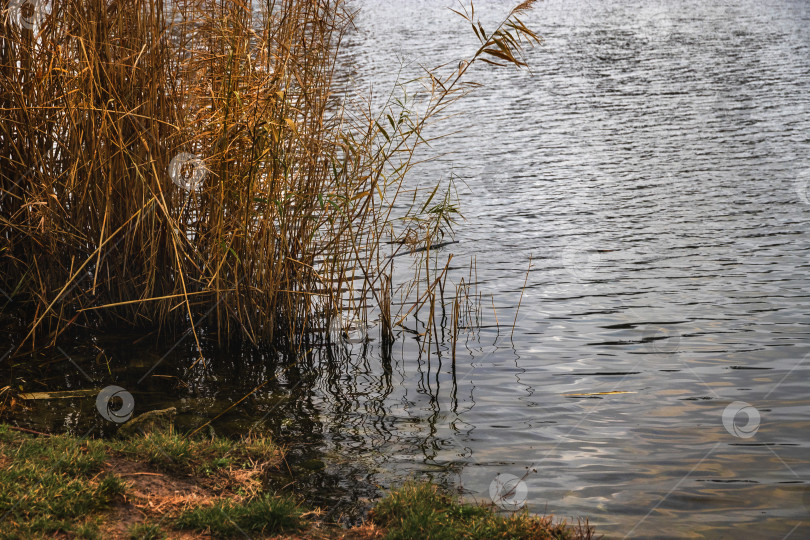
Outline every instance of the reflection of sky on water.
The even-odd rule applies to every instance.
[[[459,481],[474,494],[483,494],[496,473],[517,474],[539,462],[540,473],[527,476],[530,508],[590,516],[608,535],[732,534],[736,527],[782,538],[807,514],[800,502],[810,476],[800,451],[807,446],[807,366],[800,361],[807,352],[806,221],[810,209],[796,192],[796,182],[807,168],[808,57],[807,6],[793,1],[766,6],[752,2],[680,3],[570,2],[542,2],[526,19],[547,41],[529,54],[531,74],[473,69],[470,74],[485,85],[454,109],[458,114],[436,130],[453,134],[433,145],[440,158],[414,171],[413,183],[453,172],[462,178],[461,206],[467,220],[457,233],[456,258],[475,255],[484,324],[456,365],[458,407],[424,396],[405,409],[410,416],[436,417],[462,429],[436,427],[436,437],[449,433],[449,445],[430,460],[466,463]],[[359,81],[381,88],[391,81],[384,67],[403,56],[414,74],[420,62],[431,66],[465,55],[475,39],[441,5],[413,0],[395,8],[364,3],[347,58]],[[720,417],[729,402],[748,401],[763,416],[754,447],[725,431]],[[508,338],[531,254],[533,261],[512,344]],[[477,5],[486,22],[507,3]],[[398,352],[406,369],[414,364],[415,347]],[[410,471],[407,458],[392,458]]]

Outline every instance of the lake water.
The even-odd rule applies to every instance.
[[[488,500],[490,483],[499,473],[524,477],[528,508],[569,517],[586,516],[608,537],[696,537],[805,538],[810,532],[810,299],[808,295],[810,194],[810,3],[795,1],[647,2],[543,1],[521,18],[546,41],[528,53],[529,72],[474,65],[468,76],[484,85],[453,108],[455,115],[430,133],[451,133],[425,153],[441,157],[415,170],[410,182],[426,185],[451,173],[459,177],[460,206],[466,218],[456,234],[454,278],[467,275],[464,261],[476,256],[479,291],[484,295],[482,328],[470,336],[457,359],[455,388],[446,353],[441,364],[418,361],[413,339],[394,349],[394,383],[385,399],[373,396],[374,385],[358,383],[359,401],[333,433],[358,453],[378,452],[375,462],[395,474],[454,470],[448,481],[472,497]],[[419,66],[446,64],[445,74],[474,51],[478,42],[467,24],[448,10],[455,2],[405,0],[400,2],[357,1],[356,29],[348,35],[344,59],[350,89],[386,94],[401,64],[403,81],[419,73]],[[489,32],[511,3],[479,2],[475,9]],[[509,336],[531,256],[532,263],[514,334]]]
[[[437,254],[441,264],[454,253],[450,283],[468,277],[471,257],[481,298],[478,325],[463,331],[453,364],[445,331],[430,357],[419,351],[420,321],[408,320],[390,351],[380,351],[379,340],[336,357],[316,350],[294,359],[236,351],[202,351],[206,361],[186,369],[198,356],[191,338],[165,348],[151,346],[152,336],[97,336],[39,354],[27,379],[49,389],[118,384],[133,392],[136,412],[176,404],[180,423],[192,428],[224,412],[213,425],[220,433],[241,433],[258,423],[291,447],[290,463],[307,465],[295,484],[340,513],[406,478],[431,476],[470,499],[487,500],[497,475],[515,475],[526,485],[505,501],[569,519],[586,516],[607,538],[810,538],[810,232],[810,3],[795,1],[647,2],[541,1],[523,20],[546,40],[528,53],[529,72],[473,65],[467,75],[483,85],[452,108],[454,116],[433,127],[431,135],[448,134],[420,156],[436,158],[417,167],[407,182],[424,187],[455,175],[464,216],[452,244]],[[346,37],[339,75],[347,94],[389,93],[401,65],[403,80],[418,74],[420,64],[452,70],[477,47],[473,33],[443,0],[351,1],[358,12],[355,27]],[[88,419],[100,420],[91,399],[35,403],[29,426],[83,433]],[[475,6],[486,30],[508,11],[508,3],[491,1]],[[409,275],[409,256],[395,258],[397,276]],[[235,402],[266,380],[267,384],[235,407]]]

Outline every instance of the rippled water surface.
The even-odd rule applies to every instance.
[[[456,465],[451,481],[471,496],[487,500],[490,481],[500,472],[526,478],[529,508],[571,517],[586,516],[608,537],[713,537],[801,538],[810,533],[810,364],[808,276],[810,151],[810,4],[803,2],[619,2],[546,1],[522,18],[546,40],[528,54],[530,72],[473,68],[469,76],[484,85],[452,110],[458,114],[435,128],[435,134],[459,132],[434,143],[431,153],[442,157],[417,169],[411,179],[415,184],[457,174],[465,222],[456,234],[455,261],[476,257],[479,289],[485,296],[485,323],[455,364],[456,387],[448,361],[417,364],[409,341],[397,352],[393,388],[378,411],[356,410],[362,419],[350,424],[364,453],[371,442],[388,471],[433,471]],[[356,29],[347,37],[344,71],[352,89],[373,87],[380,96],[390,89],[402,64],[403,80],[419,73],[419,67],[447,63],[446,73],[475,50],[477,42],[469,27],[447,9],[453,2],[405,0],[397,3],[357,1]],[[486,29],[507,11],[507,3],[491,2],[476,5]],[[533,260],[512,340],[509,334],[531,256]]]
[[[522,18],[545,39],[528,54],[529,72],[473,65],[467,75],[483,85],[452,108],[450,117],[432,128],[431,135],[447,134],[419,156],[436,158],[415,168],[407,182],[425,187],[454,174],[464,217],[453,243],[437,254],[442,266],[452,251],[451,283],[470,276],[471,257],[480,301],[479,326],[462,332],[454,363],[444,333],[430,356],[419,354],[419,321],[408,320],[390,352],[353,343],[351,355],[329,360],[312,352],[287,365],[253,353],[246,363],[236,352],[204,353],[205,361],[185,370],[198,356],[190,338],[167,350],[141,350],[151,336],[100,336],[74,350],[67,343],[44,362],[70,370],[63,376],[44,371],[40,379],[46,388],[87,386],[92,378],[131,389],[138,411],[176,404],[180,423],[194,427],[217,415],[216,430],[240,434],[259,421],[293,448],[289,461],[324,470],[296,481],[321,493],[324,504],[362,499],[409,476],[431,476],[472,499],[487,500],[496,474],[524,477],[528,509],[574,519],[587,516],[606,537],[810,538],[810,251],[810,115],[810,3],[799,1],[654,2],[554,0],[540,3]],[[339,77],[348,98],[374,90],[376,108],[397,81],[420,75],[420,64],[450,71],[476,50],[476,37],[445,0],[351,1],[358,13],[340,60]],[[59,402],[43,412],[38,423],[78,431],[81,415],[97,417],[92,400]],[[507,13],[507,3],[491,1],[476,5],[485,29]],[[409,275],[409,256],[395,258],[399,276]]]

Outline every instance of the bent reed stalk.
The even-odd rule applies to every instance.
[[[406,226],[393,232],[391,212],[426,125],[463,92],[458,82],[470,64],[478,60],[519,65],[521,39],[538,40],[516,17],[531,2],[523,2],[491,36],[475,23],[473,11],[464,13],[482,44],[472,59],[444,79],[428,71],[431,96],[424,112],[412,113],[404,101],[390,103],[380,112],[346,112],[334,99],[333,75],[341,39],[352,19],[340,0],[261,0],[260,5],[246,1],[208,0],[52,0],[49,12],[4,13],[0,30],[0,287],[27,333],[17,349],[53,343],[71,325],[100,329],[135,327],[175,335],[190,329],[198,343],[202,334],[221,343],[239,337],[296,351],[349,309],[352,318],[365,319],[369,310],[379,312],[383,338],[389,339],[396,317],[391,314],[390,257],[381,253],[386,244],[429,247],[456,211],[447,198],[430,206],[438,190],[406,216]],[[433,303],[441,275],[419,297],[417,304]]]

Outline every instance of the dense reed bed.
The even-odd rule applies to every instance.
[[[462,11],[482,45],[476,54],[455,69],[426,73],[426,97],[419,112],[397,99],[381,110],[346,110],[337,98],[332,80],[342,35],[352,20],[340,0],[262,0],[260,4],[229,0],[52,0],[46,9],[30,0],[22,8],[13,2],[0,23],[0,288],[27,335],[18,343],[19,349],[50,344],[69,327],[108,329],[125,326],[224,341],[237,337],[296,350],[315,336],[347,336],[375,312],[384,340],[397,320],[391,313],[390,255],[398,248],[429,248],[457,212],[439,185],[393,225],[392,210],[426,126],[469,87],[460,82],[469,64],[478,60],[519,65],[521,41],[538,39],[517,17],[534,2],[523,2],[491,35],[475,24],[474,11]],[[435,291],[445,273],[438,267],[405,314],[435,300]]]

